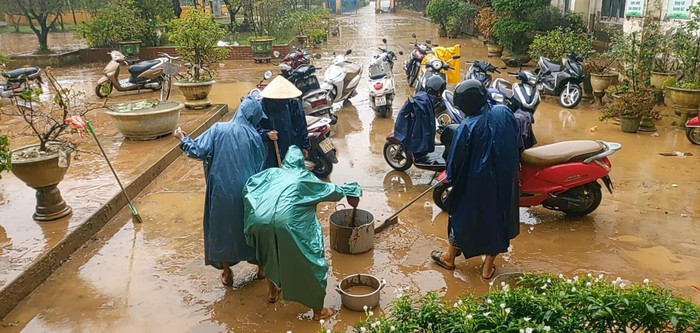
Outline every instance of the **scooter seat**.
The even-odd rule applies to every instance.
[[[386,75],[385,73],[377,73],[379,74],[371,75],[370,74],[370,79],[372,80],[376,80],[381,79],[387,76]]]
[[[521,163],[537,166],[549,166],[569,162],[580,161],[604,151],[606,147],[597,141],[587,140],[574,140],[555,143],[537,147],[525,150],[521,156]]]
[[[561,65],[554,62],[547,58],[542,58],[542,62],[544,66],[552,72],[557,72],[561,71]]]
[[[39,73],[40,69],[39,67],[22,67],[24,68],[13,69],[15,70],[7,71],[3,72],[2,75],[6,78],[15,80],[20,78],[23,76],[31,76],[35,74]]]
[[[128,68],[129,73],[130,72],[133,77],[136,77],[152,67],[160,63],[160,61],[158,60],[146,60],[148,61],[143,61],[133,65]]]
[[[513,96],[512,84],[504,80],[497,80],[495,83],[496,88],[499,92],[503,93],[506,97],[507,98],[512,98]]]
[[[445,146],[436,146],[434,151],[429,153],[424,156],[417,158],[414,163],[418,166],[424,168],[435,170],[441,170],[445,168],[446,162],[444,158],[443,159],[443,154],[445,150]]]
[[[348,76],[354,76],[359,73],[360,73],[362,69],[361,65],[360,65],[353,63],[349,63],[345,62],[347,63],[342,64],[342,66],[347,72]]]

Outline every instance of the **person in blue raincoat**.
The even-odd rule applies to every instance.
[[[451,270],[455,269],[455,258],[463,253],[466,258],[482,255],[487,255],[480,271],[484,279],[492,278],[496,269],[494,262],[496,256],[507,251],[510,240],[519,234],[519,138],[518,125],[510,109],[502,105],[492,106],[487,103],[486,89],[476,80],[468,80],[461,83],[456,87],[454,97],[455,105],[461,109],[467,117],[458,128],[450,148],[446,178],[453,186],[448,198],[450,213],[448,224],[449,247],[447,251],[432,251],[431,257],[438,265]]]
[[[258,130],[266,146],[267,156],[264,168],[277,167],[278,165],[277,154],[272,141],[276,139],[279,149],[280,158],[286,155],[288,148],[293,145],[302,148],[305,158],[311,146],[308,137],[307,124],[302,104],[298,97],[303,94],[293,84],[280,75],[273,80],[264,88],[261,94],[262,98],[263,110],[266,116],[259,124]]]
[[[335,314],[336,310],[323,306],[326,292],[328,266],[325,260],[322,230],[316,215],[316,204],[326,201],[338,201],[347,196],[349,205],[356,207],[362,194],[360,186],[355,183],[340,186],[322,181],[305,169],[301,150],[295,146],[290,146],[281,168],[270,168],[250,178],[244,188],[245,220],[245,234],[248,244],[255,249],[256,259],[260,264],[268,280],[268,302],[273,303],[279,299],[280,295],[286,300],[298,302],[314,310],[313,320],[325,319]]]
[[[215,124],[197,138],[193,140],[178,127],[173,134],[181,140],[180,147],[188,157],[203,161],[206,185],[203,222],[204,238],[205,264],[222,270],[221,282],[226,286],[233,285],[233,274],[230,267],[241,261],[247,261],[255,264],[255,253],[253,248],[247,245],[243,231],[243,188],[249,177],[261,171],[265,158],[265,149],[255,126],[264,116],[261,104],[253,98],[249,97],[243,100],[232,120]],[[262,278],[262,273],[259,268],[257,277]]]
[[[394,137],[402,143],[403,149],[407,152],[412,154],[416,161],[420,161],[429,153],[434,151],[435,147],[436,122],[435,117],[435,108],[436,100],[444,90],[446,85],[445,81],[440,76],[436,75],[430,78],[426,84],[426,91],[421,91],[410,97],[405,103],[399,112],[394,127]]]

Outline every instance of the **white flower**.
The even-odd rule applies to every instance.
[[[561,280],[562,279],[564,278],[563,274],[559,274],[558,276]]]
[[[488,299],[486,300],[487,304],[493,304],[493,301],[490,299]]]
[[[369,311],[369,316],[373,316],[374,314],[372,310]]]
[[[567,279],[566,282],[570,284],[573,282],[571,279]]]
[[[592,283],[591,282],[587,282],[586,285],[587,287],[591,287],[592,285]]]
[[[453,305],[454,308],[457,308],[458,306],[457,302],[456,304],[455,302]]]
[[[549,332],[551,329],[551,327],[549,326],[545,326],[543,327],[544,331]]]
[[[603,274],[599,274],[598,276],[599,277],[597,278],[602,280],[604,277],[604,275]]]
[[[524,329],[520,329],[519,332],[520,333],[524,333],[525,332]]]
[[[572,287],[571,290],[571,292],[576,292],[576,288],[574,287]]]
[[[620,283],[619,287],[622,289],[624,289],[626,286],[626,284],[624,283]]]
[[[533,331],[533,329],[528,327],[528,328],[525,329],[525,332],[528,333],[532,333]]]
[[[393,326],[390,326],[390,331],[395,331],[396,327],[395,329],[395,326],[391,325]]]
[[[551,279],[549,277],[547,280],[547,283],[551,283]]]
[[[376,326],[380,326],[381,325],[380,321],[377,321],[375,322]]]
[[[374,328],[378,325],[375,323],[371,323],[370,327],[371,325],[371,328]]]
[[[526,322],[528,322],[532,319],[529,317],[525,317],[522,319]]]
[[[499,307],[503,309],[507,306],[506,305],[505,303],[502,303],[498,306],[501,306]]]
[[[490,312],[487,312],[483,314],[485,316],[483,317],[488,317],[490,314]]]
[[[617,280],[614,280],[610,283],[614,286],[616,286],[618,282]]]
[[[510,308],[506,308],[505,310],[506,314],[508,314],[512,311],[511,310]]]
[[[620,282],[622,281],[621,277],[618,277],[614,280],[619,283]]]
[[[539,288],[543,289],[542,290],[546,289],[548,285],[549,284],[545,284]]]
[[[368,330],[364,327],[361,327],[360,330],[360,332],[364,333],[365,332]]]
[[[363,306],[364,311],[367,311],[368,310],[368,306],[366,305]]]
[[[644,284],[647,284],[651,281],[647,278],[645,278],[643,281]]]
[[[586,275],[590,278],[593,276],[591,275],[593,274],[589,273]]]
[[[574,276],[573,280],[577,282],[578,282],[579,277],[578,276]]]
[[[326,321],[322,319],[319,321],[320,325],[323,325],[325,322]]]
[[[468,318],[466,319],[472,319],[473,317],[473,315],[472,314],[468,314],[466,317]]]
[[[464,304],[463,303],[463,302],[461,299],[456,302],[460,305]]]
[[[509,291],[509,289],[510,289],[508,284],[504,285],[506,286],[503,286],[502,290],[505,291]]]
[[[493,286],[493,281],[491,281],[490,283],[489,281],[489,286]]]
[[[331,333],[331,331],[332,330],[328,329],[327,328],[326,333]]]
[[[501,282],[501,286],[504,287],[506,285],[505,282]]]

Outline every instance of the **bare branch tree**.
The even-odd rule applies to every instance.
[[[21,15],[25,17],[28,21],[31,29],[38,38],[39,46],[37,53],[51,53],[48,44],[48,34],[54,27],[60,16],[64,4],[64,0],[10,0],[10,4],[14,5],[19,11]]]

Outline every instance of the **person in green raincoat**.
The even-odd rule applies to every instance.
[[[336,310],[323,306],[326,292],[328,264],[325,262],[322,229],[316,215],[316,204],[326,201],[338,201],[347,196],[351,206],[356,207],[361,195],[361,187],[355,183],[340,186],[322,181],[305,169],[302,151],[296,146],[290,146],[283,162],[282,168],[270,168],[251,177],[246,184],[243,191],[244,201],[244,230],[247,244],[255,249],[256,259],[260,264],[268,280],[268,302],[274,303],[282,296],[285,300],[298,302],[312,309],[314,313],[313,320],[325,319],[335,314]]]

